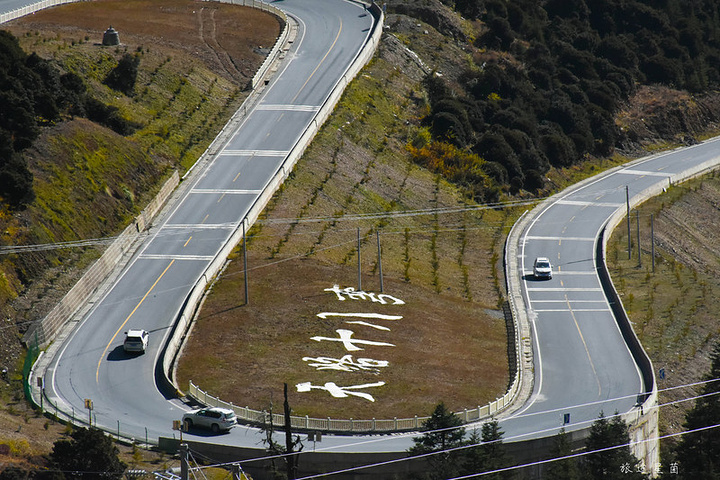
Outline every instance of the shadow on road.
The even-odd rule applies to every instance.
[[[129,353],[125,352],[123,346],[121,345],[110,351],[107,357],[107,361],[119,361],[126,360],[138,357],[143,354],[135,353]]]
[[[545,282],[550,280],[552,279],[546,278],[538,278],[536,277],[532,274],[527,274],[522,276],[523,280],[530,282]]]

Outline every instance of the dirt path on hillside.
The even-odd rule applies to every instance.
[[[61,58],[64,50],[79,44],[100,46],[104,31],[111,25],[120,33],[120,48],[132,53],[140,49],[161,52],[164,59],[176,58],[189,63],[202,62],[209,69],[238,86],[245,86],[264,59],[263,51],[275,42],[281,28],[280,21],[272,15],[248,7],[188,0],[97,0],[92,2],[80,2],[40,11],[1,26],[17,37],[39,42],[38,49],[56,41],[59,45],[49,56]],[[22,388],[22,358],[24,354],[21,338],[29,323],[49,312],[82,275],[83,268],[74,265],[71,255],[63,257],[63,263],[43,272],[32,273],[23,292],[12,304],[2,306],[3,319],[0,331],[0,444],[11,445],[11,455],[0,454],[0,465],[29,463],[35,465],[43,461],[38,457],[50,451],[53,442],[66,432],[65,427],[34,412],[24,399]],[[134,463],[131,454],[126,454],[125,460],[130,466]],[[103,232],[104,236],[110,237],[118,232]],[[12,260],[6,255],[3,262]]]
[[[274,16],[256,9],[221,3],[186,0],[99,0],[91,2],[79,2],[41,11],[9,23],[10,30],[54,32],[71,40],[79,41],[87,36],[92,41],[101,42],[103,33],[110,25],[118,31],[122,45],[133,49],[137,47],[169,49],[203,62],[212,70],[241,85],[245,85],[264,58],[262,51],[273,44],[281,29],[280,20]]]

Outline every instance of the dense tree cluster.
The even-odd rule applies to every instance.
[[[49,463],[47,468],[43,468],[30,470],[19,467],[10,466],[0,471],[0,480],[121,480],[126,469],[127,465],[119,459],[119,451],[112,439],[100,430],[95,429],[80,428],[72,431],[68,438],[57,440],[54,444],[48,459]]]
[[[408,451],[411,455],[424,457],[428,466],[427,472],[417,478],[424,480],[437,480],[482,472],[490,472],[508,466],[508,459],[505,454],[502,442],[503,433],[497,421],[491,421],[484,424],[480,432],[475,431],[466,438],[464,428],[460,419],[441,402],[436,407],[432,414],[423,424],[424,435],[413,439],[415,445]],[[498,480],[512,477],[510,473],[494,473],[482,478]]]
[[[123,118],[116,109],[94,99],[87,94],[85,84],[77,75],[70,73],[61,73],[53,64],[33,53],[29,55],[22,50],[17,39],[8,32],[0,29],[0,196],[5,203],[14,208],[21,208],[35,199],[32,184],[33,178],[21,153],[25,149],[30,147],[39,134],[41,127],[58,121],[63,114],[87,117],[110,128],[123,135],[131,134],[136,127]],[[131,65],[123,65],[123,71],[137,67],[136,62]],[[133,84],[135,79],[131,76]]]
[[[418,476],[422,480],[444,479],[485,473],[482,478],[497,480],[524,477],[521,471],[511,468],[516,463],[506,454],[503,442],[503,432],[495,420],[484,423],[480,432],[475,431],[468,436],[459,418],[440,403],[423,425],[424,434],[413,439],[415,444],[409,451],[410,455],[423,456],[428,464],[427,474]],[[648,479],[641,461],[634,457],[629,448],[630,437],[628,426],[617,414],[611,419],[607,419],[601,414],[589,429],[589,434],[584,443],[586,455],[574,457],[568,434],[563,429],[555,438],[555,445],[551,453],[551,459],[564,459],[548,463],[541,477],[548,480],[604,479],[619,478],[631,480]]]
[[[467,18],[482,20],[483,28],[475,41],[478,48],[503,52],[475,57],[479,64],[470,66],[460,78],[460,91],[452,91],[440,77],[430,76],[425,81],[431,104],[431,112],[426,119],[435,139],[472,151],[485,160],[484,170],[498,182],[516,191],[521,188],[534,192],[542,186],[544,175],[551,166],[562,167],[573,165],[588,155],[606,156],[613,151],[619,136],[613,119],[620,105],[634,93],[637,84],[662,84],[696,93],[720,87],[720,3],[701,0],[549,0],[542,2],[527,0],[442,0]]]
[[[716,343],[711,356],[711,368],[704,378],[704,384],[694,406],[686,414],[685,433],[679,443],[668,450],[667,456],[657,465],[646,465],[632,454],[630,447],[630,434],[628,425],[617,414],[609,419],[602,415],[591,425],[582,451],[573,450],[569,437],[563,429],[555,438],[554,445],[542,473],[542,479],[549,480],[613,479],[643,480],[657,473],[660,477],[684,480],[705,479],[720,479],[720,403],[717,398],[720,393],[720,343]],[[440,403],[423,425],[424,434],[413,439],[415,444],[409,451],[410,455],[424,455],[428,466],[427,474],[418,478],[429,480],[492,472],[482,478],[524,478],[522,472],[507,468],[515,463],[506,455],[502,441],[503,434],[496,421],[484,423],[481,434],[474,432],[468,437],[459,418]]]
[[[689,480],[700,479],[720,479],[720,414],[720,343],[717,342],[711,355],[711,369],[705,377],[706,381],[694,406],[686,415],[684,426],[689,433],[683,436],[681,442],[673,453],[675,457],[671,460],[678,464],[679,478]]]
[[[129,96],[134,95],[134,89],[138,73],[138,69],[140,61],[140,57],[131,55],[127,52],[119,61],[117,66],[111,70],[103,82],[113,89],[121,92]]]

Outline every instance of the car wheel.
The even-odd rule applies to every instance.
[[[212,424],[211,428],[212,432],[216,434],[219,433],[220,429],[218,424]]]
[[[186,419],[185,422],[185,431],[189,431],[193,426],[193,424],[192,420],[188,419]]]

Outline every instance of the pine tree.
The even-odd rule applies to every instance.
[[[464,451],[463,473],[467,475],[498,470],[508,466],[509,464],[502,441],[503,433],[496,419],[483,424],[480,436],[475,430],[470,437],[468,443],[478,445]],[[512,471],[491,474],[481,477],[486,479],[495,480],[507,479],[512,478]]]
[[[682,478],[693,479],[705,479],[709,480],[720,479],[720,429],[713,428],[684,435],[677,449],[678,472]],[[720,379],[720,343],[717,343],[711,355],[711,371],[705,378],[708,382],[703,388],[701,393],[703,397],[697,399],[695,405],[686,415],[686,420],[684,426],[687,430],[696,430],[706,427],[720,424],[720,402],[717,394],[720,393],[720,381],[709,381]]]
[[[645,469],[640,461],[632,454],[628,445],[630,438],[627,424],[617,415],[609,422],[601,412],[599,419],[594,422],[590,429],[590,434],[586,441],[586,450],[591,453],[585,457],[585,462],[584,466],[585,478],[601,480],[608,479],[615,479],[638,480],[648,478],[644,473]]]
[[[577,460],[571,457],[570,459],[560,460],[552,462],[548,465],[543,479],[548,480],[580,480],[580,475]],[[563,428],[555,438],[555,442],[551,451],[551,458],[558,458],[570,455],[572,452],[569,436]]]
[[[434,479],[441,479],[456,476],[460,473],[460,459],[463,454],[463,451],[448,451],[464,445],[465,430],[459,417],[447,409],[442,401],[436,407],[432,415],[423,424],[424,435],[413,439],[415,445],[408,450],[411,455],[419,455],[437,452],[426,457],[430,468],[427,477]]]
[[[127,465],[118,458],[118,449],[109,438],[101,430],[80,428],[72,432],[70,440],[63,439],[55,442],[50,456],[53,463],[59,470],[73,473],[66,473],[66,478],[70,479],[95,480],[121,480]]]

